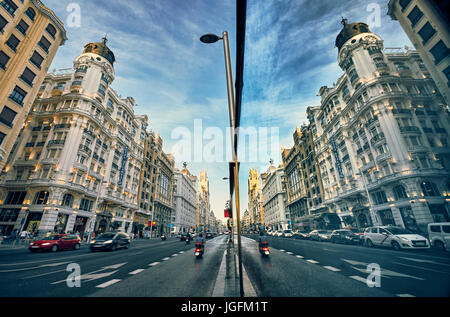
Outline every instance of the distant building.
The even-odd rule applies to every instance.
[[[0,173],[4,169],[6,161],[21,130],[46,74],[59,47],[64,44],[67,39],[63,23],[56,15],[39,0],[28,0],[22,1],[5,0],[0,2],[0,32],[1,36],[0,49]]]
[[[174,228],[173,229],[174,232],[181,232],[185,233],[195,229],[196,224],[197,204],[197,184],[196,182],[197,178],[191,174],[187,168],[187,164],[186,163],[181,171],[177,170],[175,172],[175,188],[174,201],[175,211],[173,217]]]
[[[420,55],[423,62],[444,98],[447,105],[450,105],[450,22],[449,18],[450,6],[450,1],[434,0],[390,0],[388,5],[389,9],[388,13],[393,19],[398,21],[403,28]]]
[[[250,217],[250,230],[258,230],[260,226],[264,226],[264,219],[263,200],[261,187],[259,174],[257,169],[253,169],[249,171],[248,186],[248,209]]]

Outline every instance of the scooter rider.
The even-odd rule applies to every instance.
[[[259,245],[260,249],[261,247],[263,242],[266,242],[267,240],[266,236],[264,235],[264,231],[260,231],[259,238],[258,237]]]
[[[204,245],[205,241],[201,232],[198,237],[197,237],[195,242],[196,244],[199,243],[201,244],[201,248],[204,249]]]
[[[191,235],[190,237],[189,231],[186,236],[186,244],[189,244],[191,240]]]

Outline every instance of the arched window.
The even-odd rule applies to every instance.
[[[393,191],[395,200],[399,200],[408,198],[404,187],[402,185],[398,185],[393,188]]]
[[[440,194],[435,184],[431,182],[427,182],[425,181],[421,183],[421,188],[425,197],[436,196],[440,196]]]
[[[61,206],[70,207],[72,207],[74,198],[73,195],[69,194],[65,194],[63,197],[61,204]]]
[[[34,204],[39,205],[43,205],[47,204],[49,195],[49,192],[45,191],[39,191],[35,196],[34,200]]]
[[[35,10],[33,8],[29,7],[26,11],[26,15],[33,21],[34,21],[36,14]]]
[[[47,33],[48,32],[54,39],[57,31],[55,27],[51,24],[49,24],[46,29]]]

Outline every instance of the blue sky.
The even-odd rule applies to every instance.
[[[114,51],[117,62],[115,66],[116,78],[112,86],[122,97],[133,96],[137,103],[136,114],[148,114],[151,128],[163,136],[165,151],[170,153],[177,140],[171,140],[171,132],[178,127],[186,127],[192,131],[194,119],[202,119],[203,127],[218,127],[224,130],[229,124],[224,62],[222,42],[205,46],[198,38],[205,33],[221,34],[225,29],[229,32],[233,64],[235,60],[235,0],[95,0],[78,0],[81,10],[81,27],[67,27],[68,42],[59,49],[50,69],[71,68],[74,58],[80,54],[85,44],[99,40],[107,34],[109,47]],[[280,146],[291,147],[293,130],[305,121],[305,111],[307,106],[319,104],[318,89],[324,85],[332,86],[342,73],[337,63],[337,50],[334,46],[336,36],[341,30],[341,16],[348,18],[350,22],[359,21],[366,22],[370,13],[366,7],[373,2],[381,6],[381,25],[370,28],[384,39],[386,47],[412,46],[398,23],[387,16],[387,0],[366,1],[362,0],[319,0],[248,0],[244,94],[242,118],[242,126],[267,127],[278,127],[280,131]],[[191,163],[187,166],[193,174],[198,174],[200,170],[207,170],[210,179],[211,205],[217,216],[223,219],[223,208],[228,196],[228,184],[221,179],[229,174],[227,163]],[[240,177],[241,212],[247,208],[247,180],[250,167],[265,171],[269,162],[242,163]],[[66,9],[73,0],[43,0],[66,24],[69,13]],[[280,163],[279,150],[278,157],[273,157],[276,163]],[[182,168],[181,162],[177,162],[177,167]]]

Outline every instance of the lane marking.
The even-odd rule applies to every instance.
[[[60,270],[52,272],[45,273],[37,275],[27,277],[21,278],[24,279],[30,279],[32,278],[44,276],[54,274],[60,272],[67,272],[67,270],[65,269],[61,270]]]
[[[180,251],[179,254],[183,254],[184,252],[185,251]]]
[[[178,256],[178,254],[173,254],[172,257],[174,257]]]
[[[292,255],[294,254],[291,252],[286,252],[287,254]]]
[[[138,269],[134,271],[129,273],[129,274],[134,275],[135,275],[145,270],[143,269]]]
[[[305,260],[308,262],[315,264],[320,263],[314,260]]]
[[[285,252],[286,251],[282,249],[278,250],[281,252]]]
[[[164,261],[170,260],[169,259],[171,258],[167,257],[162,259]]]
[[[341,271],[341,270],[331,266],[324,266],[324,268],[325,268],[332,271],[337,272],[337,271]]]
[[[359,276],[350,276],[350,278],[351,278],[358,281],[365,283],[366,283],[366,279]]]
[[[303,259],[304,257],[300,255],[296,255],[297,258]]]
[[[416,297],[416,296],[409,294],[398,294],[395,296],[402,297]]]
[[[112,280],[111,280],[102,284],[96,286],[96,288],[105,288],[116,283],[122,281],[119,279],[114,279]]]
[[[152,267],[157,265],[161,263],[159,262],[154,262],[148,265],[151,266],[152,266]]]

